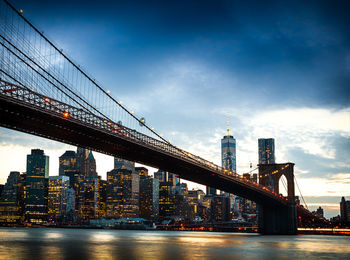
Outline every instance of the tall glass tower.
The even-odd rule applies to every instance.
[[[227,129],[227,135],[222,138],[221,141],[221,151],[222,167],[235,173],[236,173],[236,139],[232,136],[230,135],[229,130],[229,126]],[[211,187],[207,186],[207,195],[216,195],[216,189]]]
[[[262,139],[258,139],[258,142],[259,164],[275,164],[275,146],[274,139],[272,138],[265,139],[261,138]]]
[[[232,136],[230,135],[229,130],[228,128],[227,130],[227,135],[222,138],[221,141],[221,153],[222,163],[222,167],[235,173],[236,173],[236,139]]]
[[[32,149],[30,155],[27,155],[27,168],[25,202],[25,213],[26,219],[29,223],[42,224],[47,221],[48,213],[48,190],[49,168],[49,157],[45,155],[43,150],[37,149]]]

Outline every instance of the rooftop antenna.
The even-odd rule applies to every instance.
[[[229,131],[229,118],[227,118],[227,136],[229,137],[230,136]]]

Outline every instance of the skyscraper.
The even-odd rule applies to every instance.
[[[258,148],[259,160],[259,164],[275,164],[275,146],[274,139],[272,138],[265,139],[261,138],[262,139],[258,139]]]
[[[96,162],[93,155],[91,149],[90,151],[84,148],[82,148],[78,147],[76,157],[77,155],[77,162],[76,160],[77,165],[77,169],[80,174],[80,175],[87,176],[97,176],[96,169]]]
[[[101,176],[98,176],[98,178],[99,184],[98,182],[99,188],[99,195],[98,212],[98,216],[99,218],[103,218],[106,217],[106,198],[107,200],[106,192],[107,182],[106,180],[102,180]]]
[[[73,170],[67,170],[64,174],[70,177],[71,181],[70,180],[71,187],[73,187],[75,191],[76,201],[76,210],[77,216],[81,219],[85,220],[90,219],[97,218],[98,214],[99,187],[98,183],[99,183],[97,174],[96,169],[96,162],[92,152],[93,151],[78,147],[76,157],[77,155],[76,167],[77,171]]]
[[[142,178],[140,178],[140,192],[139,201],[140,217],[145,219],[152,220],[157,219],[159,214],[159,180],[151,177],[150,176],[146,176]]]
[[[340,218],[341,222],[350,222],[350,201],[345,200],[345,198],[343,197],[341,198],[340,207]]]
[[[159,185],[159,216],[162,217],[168,217],[174,215],[175,215],[175,199],[174,188],[173,183],[164,181],[166,182],[160,182]]]
[[[134,162],[123,159],[122,158],[114,157],[114,169],[127,169],[131,171],[135,171],[135,164]]]
[[[69,177],[65,176],[50,176],[49,178],[48,193],[48,215],[49,221],[55,222],[60,221],[62,221],[63,217],[66,215],[67,211],[68,196],[69,186]]]
[[[77,169],[77,155],[75,151],[66,151],[64,154],[59,157],[59,176],[63,176],[65,175],[67,176],[66,172],[69,171],[69,172],[76,171]]]
[[[230,208],[230,198],[226,196],[222,195],[215,195],[211,204],[212,219],[218,222],[223,221],[228,221],[231,219]]]
[[[226,169],[235,173],[236,173],[236,140],[229,132],[229,128],[227,128],[227,135],[222,138],[221,141],[221,153],[222,167]],[[207,187],[207,195],[216,195],[216,189],[209,187]]]
[[[228,128],[227,131],[227,135],[222,138],[221,141],[221,151],[222,167],[235,173],[236,173],[236,139],[232,136],[230,135],[229,130]]]
[[[10,225],[19,224],[23,221],[24,211],[24,188],[25,174],[21,174],[18,172],[10,172],[10,175],[8,176],[6,184],[4,186],[2,193],[0,197],[0,225]]]
[[[180,181],[176,174],[170,173],[166,171],[159,169],[158,171],[154,173],[154,177],[158,179],[160,183],[161,182],[167,182],[171,183],[171,184],[174,188]]]
[[[138,217],[139,213],[139,205],[138,201],[139,197],[139,175],[133,171],[123,168],[121,169],[114,169],[107,173],[106,200],[106,216],[113,218],[131,218]]]
[[[79,183],[78,201],[79,205],[78,204],[79,217],[84,220],[93,219],[97,218],[98,216],[99,189],[99,181],[98,176],[81,176]]]
[[[30,155],[27,155],[27,168],[26,185],[25,208],[25,215],[27,222],[35,224],[41,224],[47,222],[48,212],[48,189],[49,167],[49,157],[45,155],[43,150],[37,149],[32,149]]]
[[[135,167],[135,171],[139,174],[140,178],[141,179],[148,176],[148,169],[144,167]]]

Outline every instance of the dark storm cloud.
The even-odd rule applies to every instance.
[[[110,75],[117,75],[120,84],[137,91],[150,80],[144,75],[152,71],[153,67],[167,59],[174,57],[195,60],[224,72],[229,75],[235,74],[240,85],[264,106],[271,103],[289,105],[306,105],[316,106],[320,105],[344,107],[349,105],[350,39],[349,1],[70,1],[13,1],[16,6],[25,10],[25,14],[42,26],[49,26],[60,32],[57,36],[69,41],[83,50],[91,53],[91,58],[85,62],[94,64],[96,60],[107,64],[110,70],[102,72],[90,65],[96,76],[107,80]],[[218,86],[231,90],[233,94],[240,90],[225,86]]]

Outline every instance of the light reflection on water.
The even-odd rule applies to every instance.
[[[34,228],[30,229],[18,228],[0,228],[0,259],[46,259],[50,260],[59,259],[160,259],[168,260],[175,259],[240,259],[244,258],[253,259],[327,259],[331,258],[350,259],[350,237],[311,235],[287,236],[262,236],[254,234],[246,234],[203,232],[179,232],[157,231],[134,231],[102,230]]]

